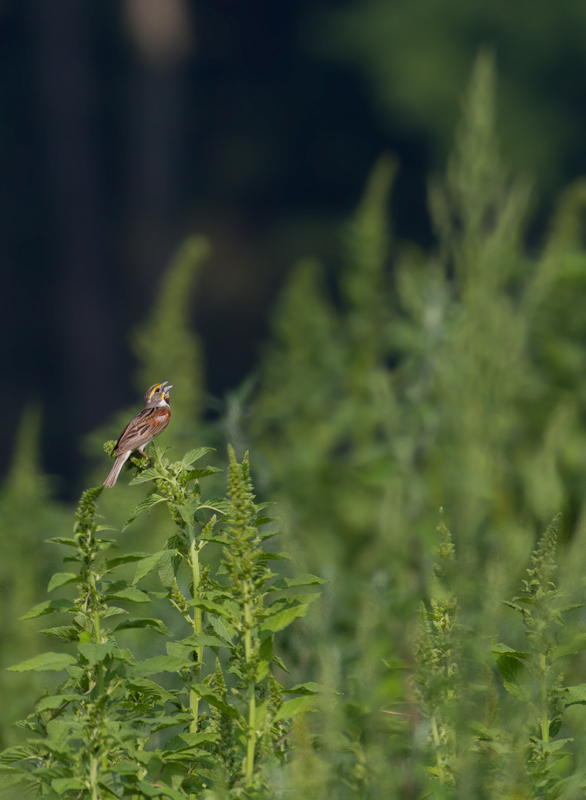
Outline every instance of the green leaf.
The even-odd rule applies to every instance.
[[[176,561],[173,556],[173,551],[170,550],[166,556],[161,559],[158,568],[158,572],[161,582],[166,589],[171,589],[173,585],[175,574],[175,563]]]
[[[272,538],[281,535],[282,531],[278,530],[271,530],[267,531],[259,531],[258,534],[259,539],[263,542],[267,541]]]
[[[288,694],[314,695],[320,693],[324,691],[324,688],[321,684],[312,681],[299,684],[290,689],[283,688],[283,691]]]
[[[147,696],[159,699],[164,702],[170,701],[174,699],[174,694],[168,691],[155,682],[146,678],[128,677],[127,681],[127,685],[130,690],[137,691]]]
[[[563,719],[560,713],[550,721],[549,728],[549,734],[550,738],[554,738],[558,734],[562,724]]]
[[[268,675],[271,661],[266,661],[261,658],[258,662],[255,673],[255,681],[258,683],[262,682],[267,675]]]
[[[190,470],[186,477],[190,480],[198,479],[222,472],[221,469],[210,465],[206,467],[200,469]]]
[[[68,654],[49,652],[34,657],[7,668],[10,671],[16,672],[37,671],[59,671],[64,669],[68,666],[76,664],[76,659]]]
[[[413,667],[406,661],[399,659],[393,659],[391,660],[383,659],[383,663],[384,663],[386,667],[392,670],[409,670]]]
[[[115,642],[99,643],[89,642],[91,643],[80,643],[78,646],[78,650],[91,666],[94,666],[103,661],[111,654],[115,646]]]
[[[276,655],[274,655],[272,661],[274,663],[287,674],[290,674],[290,672],[280,657]]]
[[[221,698],[216,695],[213,690],[208,687],[201,684],[195,684],[190,688],[203,699],[224,713],[233,718],[239,718],[240,716],[237,710],[224,702]]]
[[[259,650],[259,658],[263,661],[269,664],[272,662],[273,654],[273,635],[268,635],[262,640]],[[258,676],[256,680],[259,680]]]
[[[132,676],[138,678],[163,672],[177,672],[186,668],[193,668],[194,662],[186,657],[182,658],[177,656],[161,655],[145,659],[130,670]]]
[[[82,695],[72,694],[61,694],[59,695],[45,696],[39,699],[36,704],[36,711],[41,712],[47,710],[53,710],[59,708],[67,703],[82,699]]]
[[[0,763],[10,763],[33,757],[36,753],[31,748],[20,746],[12,746],[0,752]]]
[[[54,637],[67,642],[77,641],[79,636],[79,630],[74,626],[56,626],[51,628],[38,630],[42,633],[49,637]]]
[[[328,581],[310,574],[301,574],[291,579],[282,578],[274,582],[268,591],[275,591],[295,587],[319,585],[328,583]]]
[[[66,584],[77,581],[78,577],[77,574],[71,573],[56,573],[51,578],[46,592],[50,592],[59,587]]]
[[[158,619],[146,618],[138,618],[134,619],[125,620],[118,624],[114,630],[117,631],[131,629],[139,629],[150,628],[163,635],[171,635],[171,633],[162,621]]]
[[[274,560],[292,560],[292,556],[285,552],[263,552],[259,557],[259,561]]]
[[[223,533],[219,532],[211,532],[207,533],[202,531],[200,536],[200,540],[205,541],[212,542],[224,545],[228,544],[229,540],[227,536]],[[217,574],[224,574],[226,573],[217,572]],[[223,567],[222,563],[219,568],[219,569]]]
[[[257,516],[254,520],[253,525],[256,527],[260,527],[271,523],[276,521],[276,518],[272,517],[264,516]]]
[[[23,794],[23,789],[30,789],[30,782],[26,781],[25,774],[26,770],[21,766],[13,767],[0,763],[0,796],[13,798],[16,794],[20,796]],[[15,788],[15,792],[9,792],[10,788]],[[25,785],[29,782],[29,786]]]
[[[230,646],[230,644],[215,636],[203,633],[197,633],[199,634],[194,634],[176,643],[186,646],[197,647],[203,646],[214,647],[223,647],[225,648]]]
[[[497,660],[497,666],[501,675],[506,682],[512,683],[516,683],[518,678],[519,673],[523,668],[523,664],[522,660],[515,656],[511,656],[508,654],[499,656]]]
[[[310,602],[300,603],[289,608],[286,608],[265,619],[260,628],[261,631],[269,631],[275,633],[283,629],[292,623],[296,619],[300,618],[306,615]]]
[[[130,553],[123,556],[110,559],[106,559],[108,570],[114,569],[121,565],[129,563],[133,563],[141,560],[149,555],[149,553],[143,552],[133,552],[135,553]]]
[[[586,632],[580,632],[564,639],[560,643],[554,650],[551,655],[551,659],[552,663],[565,656],[580,653],[586,650]]]
[[[204,502],[199,505],[199,508],[206,508],[220,513],[225,514],[229,513],[231,505],[229,500],[225,498],[214,498]]]
[[[562,695],[566,706],[577,704],[586,704],[586,684],[579,684],[573,686],[565,687],[559,690],[559,694]]]
[[[511,733],[501,728],[489,727],[477,722],[472,722],[470,726],[473,733],[479,738],[483,740],[502,740],[508,742],[512,741],[513,737]]]
[[[524,659],[528,657],[530,653],[519,651],[517,651],[503,643],[498,643],[491,646],[491,650],[492,654],[496,656],[501,655],[506,655],[517,658]]]
[[[201,598],[196,598],[196,599],[188,601],[188,605],[195,607],[210,613],[216,614],[216,615],[228,618],[232,618],[231,613],[223,606],[219,605],[219,604],[209,600]]]
[[[568,612],[576,609],[585,607],[586,605],[585,603],[576,603],[556,608],[555,611],[558,614],[564,614]]]
[[[210,733],[192,733],[188,732],[175,736],[168,741],[165,746],[165,751],[179,751],[189,749],[203,745],[207,745],[211,744],[219,739],[219,735]]]
[[[130,613],[126,610],[118,607],[113,606],[109,606],[103,614],[103,619],[109,618],[109,617],[122,614],[126,614]]]
[[[35,606],[23,615],[20,620],[32,619],[41,616],[55,612],[65,612],[72,608],[74,604],[70,601],[65,599],[55,599],[57,600],[45,601]]]
[[[276,505],[276,501],[267,501],[254,505],[255,510],[255,514],[266,508],[272,505]]]
[[[85,784],[80,779],[74,778],[57,778],[51,781],[51,787],[59,794],[63,794],[70,791],[82,791],[86,789]]]
[[[165,498],[155,493],[151,493],[140,503],[134,508],[122,529],[122,532],[144,511],[165,500]]]
[[[520,700],[525,703],[529,703],[531,699],[530,691],[525,687],[521,687],[513,682],[504,681],[504,686],[507,691],[516,698]]]
[[[55,537],[45,540],[46,541],[52,543],[57,543],[76,548],[78,547],[78,543],[75,539],[67,537]]]
[[[541,745],[544,751],[545,752],[554,753],[560,751],[567,743],[575,741],[572,737],[551,742],[541,742]]]
[[[158,784],[156,785],[143,781],[137,781],[132,787],[136,786],[139,789],[141,793],[147,797],[168,797],[172,800],[185,800],[185,794],[168,786]]]
[[[235,631],[232,625],[227,621],[224,623],[221,618],[215,616],[211,616],[208,621],[215,632],[218,636],[220,638],[231,644]]]
[[[174,508],[188,526],[193,527],[194,515],[198,508],[198,504],[197,500],[192,500],[194,501],[183,504],[174,504]]]
[[[151,555],[144,554],[146,555],[140,559],[140,562],[137,566],[136,572],[133,581],[135,584],[157,567],[160,561],[167,556],[168,553],[174,554],[176,551],[161,550]]]
[[[522,607],[517,604],[517,603],[510,601],[505,600],[500,602],[503,602],[501,603],[519,612],[523,613],[523,611]]]
[[[201,447],[192,450],[185,454],[182,460],[182,463],[187,466],[188,466],[198,460],[204,456],[208,453],[214,451],[214,448],[206,447]]]
[[[283,703],[274,718],[274,722],[290,719],[300,713],[310,711],[315,709],[315,699],[311,696],[303,696],[294,698]]]
[[[188,724],[191,720],[193,716],[188,713],[177,713],[172,716],[155,716],[151,717],[147,716],[142,716],[133,720],[134,724],[148,725],[151,729],[152,733],[182,724]]]
[[[118,660],[131,665],[135,665],[137,663],[131,651],[127,648],[119,648],[115,647],[112,651],[113,657]]]
[[[130,481],[129,485],[134,485],[139,484],[153,480],[159,478],[164,478],[166,477],[159,467],[151,467],[144,470],[135,477]]]
[[[129,602],[144,603],[149,603],[150,599],[148,595],[133,586],[129,586],[129,587],[121,589],[112,593],[107,595],[106,599],[110,600],[111,599],[124,600]]]
[[[138,763],[134,762],[124,759],[123,759],[116,762],[115,767],[115,772],[124,775],[136,775],[140,771],[141,767]]]

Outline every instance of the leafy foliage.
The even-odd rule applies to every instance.
[[[63,535],[62,520],[30,459],[1,498],[3,519],[10,523],[3,552],[34,544],[46,528],[67,552],[65,566],[49,580],[50,599],[33,598],[37,565],[19,587],[36,604],[22,619],[58,642],[51,653],[40,652],[31,634],[7,680],[45,678],[48,689],[1,756],[4,787],[66,796],[273,797],[581,798],[585,781],[583,652],[586,644],[580,607],[584,598],[586,442],[585,259],[582,238],[585,187],[579,182],[563,195],[542,250],[524,245],[532,194],[525,182],[512,179],[500,159],[495,133],[494,64],[485,54],[476,65],[446,176],[430,184],[430,209],[439,244],[430,254],[394,240],[389,232],[388,199],[396,167],[385,157],[377,163],[356,214],[342,230],[343,257],[336,269],[307,258],[294,269],[275,311],[272,336],[258,373],[229,400],[222,424],[196,427],[201,406],[196,341],[187,327],[187,304],[203,242],[195,241],[172,266],[158,307],[138,337],[143,385],[165,377],[186,388],[170,430],[171,442],[190,441],[179,461],[155,445],[149,462],[133,456],[114,494],[91,490],[83,496],[73,536]],[[279,572],[286,555],[274,550],[265,497],[276,498],[298,573]],[[123,528],[124,551],[102,535],[95,504],[109,521]],[[206,445],[218,445],[223,425],[238,446],[225,465]],[[260,503],[253,488],[245,441],[255,452]],[[3,613],[13,652],[21,640]],[[437,507],[445,507],[446,524],[437,535]],[[220,490],[221,466],[228,469],[228,494]],[[533,545],[558,509],[564,514]],[[168,374],[168,354],[179,359]]]
[[[186,797],[217,784],[239,797],[244,786],[250,797],[268,787],[264,765],[286,757],[290,720],[308,705],[283,700],[285,690],[271,673],[272,662],[285,667],[273,651],[274,634],[305,613],[313,596],[287,595],[288,586],[312,586],[321,581],[312,577],[278,583],[266,565],[272,554],[264,551],[260,542],[275,535],[258,529],[269,521],[254,502],[247,461],[239,465],[231,451],[229,499],[213,504],[224,508],[225,522],[201,500],[200,477],[207,472],[192,467],[209,449],[200,447],[173,464],[156,448],[154,466],[145,468],[144,460],[136,459],[134,483],[154,482],[152,491],[165,503],[176,528],[163,549],[152,554],[142,552],[108,557],[116,542],[98,536],[106,527],[98,524],[96,504],[103,487],[86,491],[80,500],[73,538],[57,537],[54,541],[70,550],[64,561],[78,566],[77,572],[54,574],[49,590],[75,585],[75,598],[45,601],[25,614],[26,620],[54,613],[66,614],[69,622],[44,630],[44,634],[75,646],[74,652],[46,652],[11,667],[15,672],[64,671],[67,676],[52,692],[48,690],[36,703],[36,712],[18,725],[35,737],[0,754],[0,774],[5,788],[19,785],[53,796],[100,798],[124,795]],[[152,605],[157,598],[175,609],[179,629],[187,622],[192,632],[168,642],[165,654],[138,659],[117,641],[128,629],[151,630],[170,638],[172,634],[163,621],[152,616],[113,621],[127,611],[118,604]],[[203,548],[221,544],[223,555],[217,577],[199,561]],[[156,569],[164,591],[138,587]],[[204,650],[213,654],[216,668],[208,672]],[[160,675],[173,676],[171,685],[153,678]],[[128,564],[134,567],[134,579],[125,579]],[[297,687],[308,699],[316,689]],[[275,592],[273,603],[263,600],[269,592]],[[228,661],[222,661],[219,652],[228,651]],[[175,729],[174,735],[161,737],[168,729]],[[181,587],[186,576],[188,591]]]

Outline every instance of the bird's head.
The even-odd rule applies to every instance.
[[[155,384],[149,388],[145,396],[145,407],[169,407],[169,390],[174,387],[171,385],[167,385],[169,381],[163,381],[165,382]]]

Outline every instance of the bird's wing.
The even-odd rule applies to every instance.
[[[129,424],[124,430],[118,440],[115,454],[117,455],[143,446],[149,442],[157,435],[168,425],[170,417],[170,413],[168,409],[162,408],[148,408],[141,411]]]

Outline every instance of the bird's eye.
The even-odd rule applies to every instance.
[[[157,387],[155,391],[158,392],[160,392],[160,387]]]

